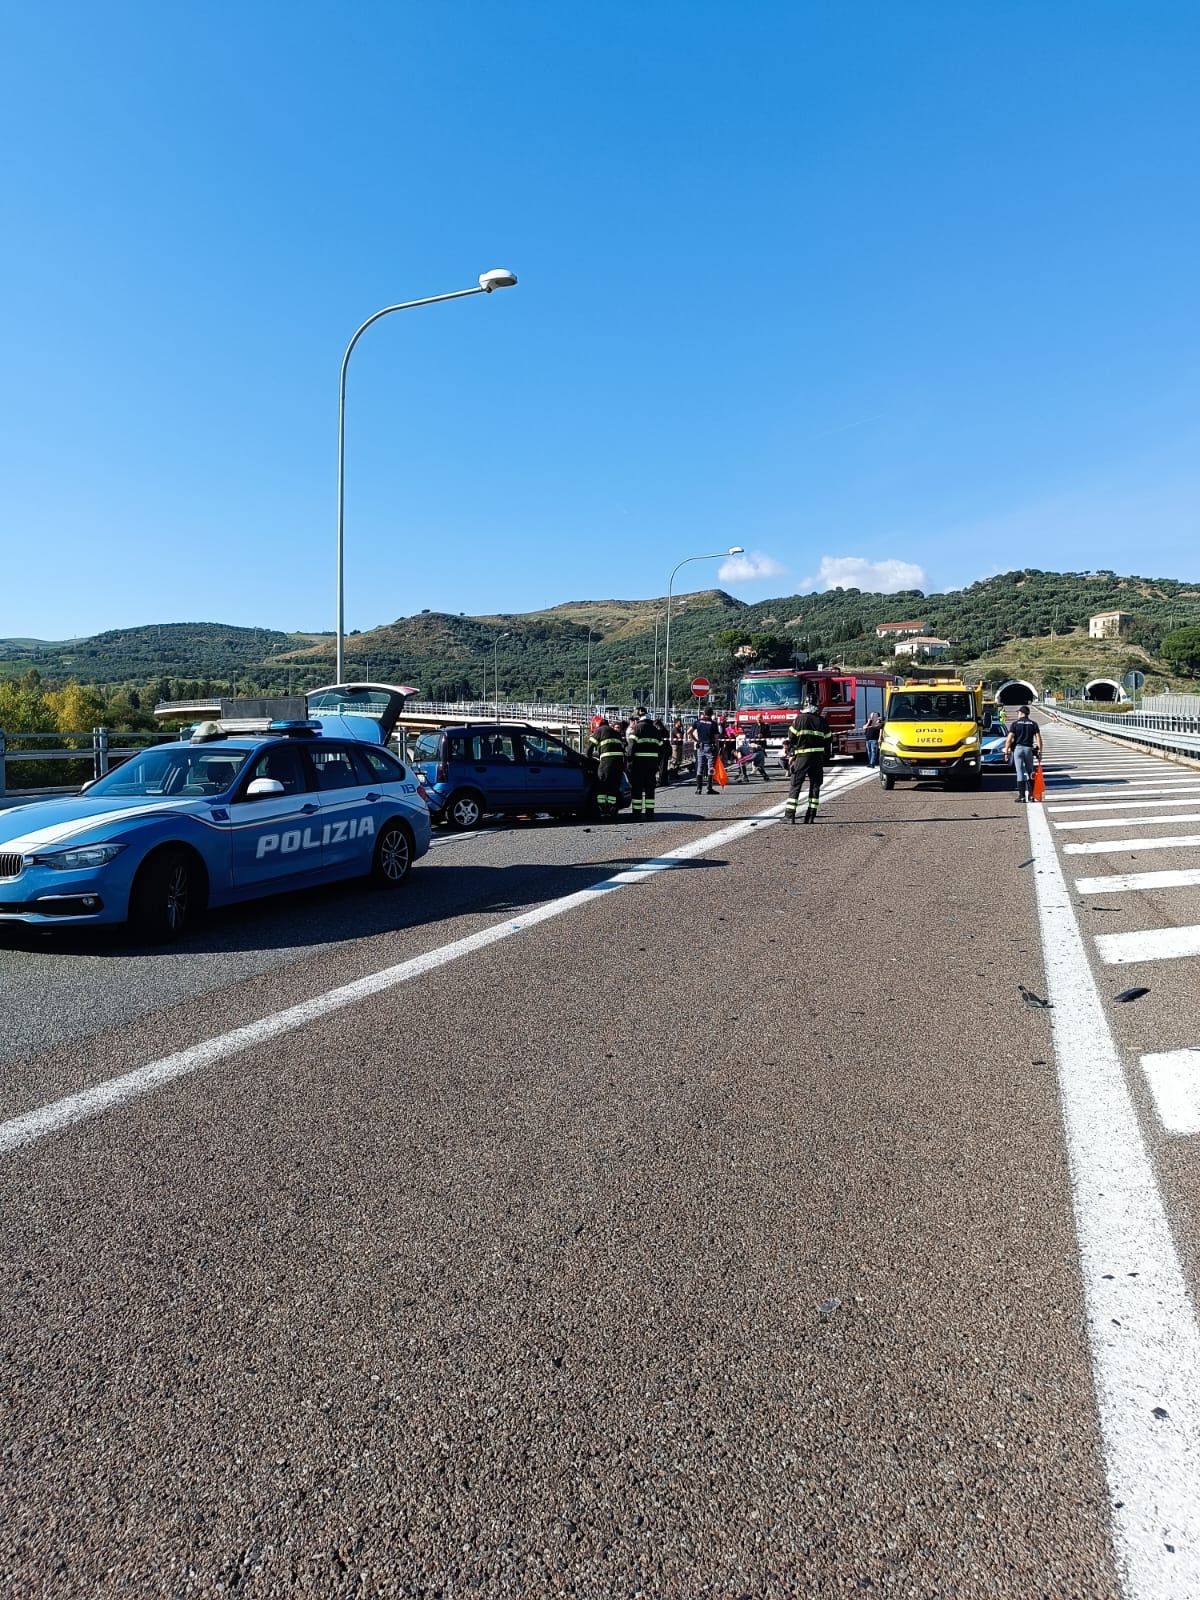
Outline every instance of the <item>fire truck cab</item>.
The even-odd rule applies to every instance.
[[[821,668],[809,670],[793,669],[765,669],[746,672],[737,683],[736,720],[739,733],[745,731],[753,737],[764,728],[769,746],[781,745],[794,718],[810,706],[821,712],[829,723],[834,743],[834,753],[865,761],[866,745],[862,727],[873,711],[882,716],[886,687],[898,681],[891,674],[872,672],[841,672]]]

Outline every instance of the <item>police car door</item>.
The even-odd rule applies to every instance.
[[[353,873],[359,870],[364,858],[369,862],[378,823],[376,809],[380,796],[379,789],[366,784],[355,762],[354,747],[316,739],[305,746],[306,753],[317,774],[324,865],[327,872]]]
[[[281,743],[261,752],[247,765],[230,808],[233,843],[233,875],[235,889],[303,881],[319,874],[322,864],[320,809],[317,794],[312,790],[309,772],[297,747]],[[250,787],[260,781],[282,785],[282,790],[250,795]]]

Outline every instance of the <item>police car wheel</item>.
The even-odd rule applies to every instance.
[[[482,819],[482,806],[478,796],[468,791],[460,791],[453,795],[447,803],[446,814],[450,827],[458,831],[469,831],[479,826]]]
[[[180,937],[188,925],[201,897],[199,877],[192,860],[185,851],[169,848],[158,851],[143,864],[134,882],[130,905],[130,923],[139,935],[149,941],[163,943]]]
[[[373,876],[380,885],[387,887],[396,887],[406,880],[411,868],[413,856],[413,842],[407,830],[401,823],[394,822],[385,826],[377,841],[374,860]]]

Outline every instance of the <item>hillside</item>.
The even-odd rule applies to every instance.
[[[962,590],[927,596],[915,591],[885,596],[851,589],[787,596],[746,604],[717,589],[678,596],[673,602],[671,654],[675,693],[697,671],[727,685],[739,670],[738,650],[753,649],[761,666],[801,659],[844,660],[848,665],[893,664],[891,646],[875,637],[875,626],[884,621],[921,621],[928,632],[954,641],[953,661],[989,676],[1024,675],[1072,683],[1097,674],[1117,675],[1137,664],[1154,679],[1168,678],[1156,652],[1164,634],[1177,626],[1200,624],[1200,585],[1175,580],[1023,569],[991,577]],[[590,632],[592,698],[630,699],[649,695],[655,657],[655,622],[661,623],[657,657],[661,666],[665,599],[573,601],[528,613],[467,616],[426,611],[348,636],[348,675],[414,683],[433,699],[491,695],[493,661],[505,696],[584,697]],[[216,623],[170,623],[108,632],[69,641],[0,640],[0,678],[21,678],[33,668],[48,687],[74,679],[106,689],[169,698],[227,687],[247,692],[309,688],[333,676],[333,635],[234,627]],[[1118,608],[1136,619],[1122,641],[1090,641],[1086,636],[1088,615]]]

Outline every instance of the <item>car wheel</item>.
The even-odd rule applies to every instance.
[[[895,780],[893,776],[880,772],[880,785],[886,791],[890,791],[894,789]]]
[[[166,848],[155,853],[140,867],[131,892],[129,922],[138,935],[150,942],[165,943],[180,937],[188,926],[202,898],[200,876],[192,857],[184,849]]]
[[[393,821],[385,825],[379,836],[375,850],[372,874],[374,881],[383,887],[394,888],[403,883],[408,877],[413,862],[413,841],[407,829],[402,823]]]
[[[451,797],[446,806],[446,814],[450,827],[457,831],[469,831],[479,827],[484,813],[479,795],[469,791],[459,791]]]

